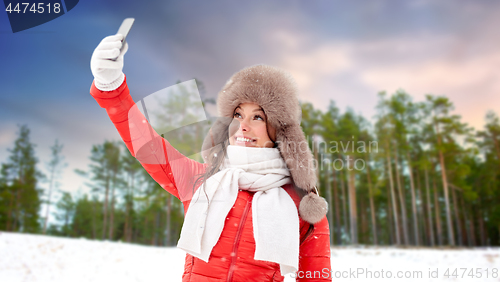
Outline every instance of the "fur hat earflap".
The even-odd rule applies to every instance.
[[[303,219],[314,224],[326,214],[324,207],[326,201],[315,194],[308,193],[315,190],[317,179],[313,157],[304,134],[300,126],[301,116],[301,109],[298,99],[298,90],[294,79],[289,73],[278,68],[264,65],[257,65],[241,70],[233,75],[219,93],[217,99],[218,112],[220,117],[232,118],[236,107],[243,103],[256,103],[261,107],[267,118],[267,123],[275,129],[277,147],[291,174],[291,178],[296,186],[307,194],[301,201],[299,211]]]
[[[328,204],[326,200],[315,193],[311,191],[305,196],[301,200],[299,206],[299,213],[302,219],[312,224],[314,224],[322,220],[328,211]]]

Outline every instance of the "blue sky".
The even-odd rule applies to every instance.
[[[382,90],[392,93],[401,87],[419,101],[428,93],[447,96],[455,103],[456,113],[462,116],[464,121],[480,130],[487,110],[500,111],[500,38],[497,31],[500,24],[500,1],[493,1],[273,1],[82,1],[69,13],[48,23],[15,34],[11,32],[6,12],[0,12],[0,163],[5,161],[16,137],[17,124],[27,124],[32,131],[32,140],[37,146],[37,154],[42,162],[48,161],[51,146],[57,137],[64,145],[63,153],[69,166],[65,169],[62,190],[73,191],[85,187],[82,179],[73,172],[75,168],[86,169],[91,146],[107,140],[119,140],[119,136],[105,113],[88,93],[93,78],[90,69],[90,55],[103,37],[116,33],[123,18],[132,17],[137,19],[128,39],[129,50],[125,57],[125,69],[132,96],[136,101],[156,91],[174,84],[177,80],[186,81],[194,77],[206,84],[207,96],[214,97],[231,74],[247,66],[262,63],[281,67],[291,72],[298,82],[301,100],[313,103],[316,107],[324,110],[332,98],[343,111],[349,106],[369,119],[374,115],[378,92]]]

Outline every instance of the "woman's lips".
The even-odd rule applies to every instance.
[[[239,137],[235,137],[235,144],[240,145],[250,145],[256,142],[256,140],[252,138],[250,138],[238,136]]]

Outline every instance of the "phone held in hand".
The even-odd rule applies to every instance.
[[[121,54],[124,48],[126,40],[126,38],[135,20],[135,18],[126,18],[122,23],[117,33],[118,34],[122,34],[123,36],[122,45],[120,49],[120,54]],[[112,60],[116,60],[119,58],[117,57]]]

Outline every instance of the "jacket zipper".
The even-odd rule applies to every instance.
[[[235,254],[232,256],[231,263],[229,269],[227,278],[227,282],[231,282],[233,274],[237,256],[237,250],[239,245],[241,234],[246,218],[247,217],[250,205],[250,199],[247,199],[247,202],[242,216],[240,220],[240,224],[239,224],[235,240],[233,247],[232,254]]]
[[[191,261],[191,267],[188,273],[189,273],[189,277],[188,281],[191,281],[192,276],[192,272],[194,264],[194,256],[192,256]]]

